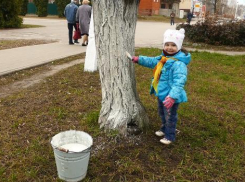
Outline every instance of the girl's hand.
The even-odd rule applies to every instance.
[[[169,110],[173,105],[175,102],[175,100],[168,96],[165,98],[165,101],[163,103],[167,110],[168,109]]]
[[[132,57],[132,62],[134,63],[138,63],[139,57],[135,56]]]

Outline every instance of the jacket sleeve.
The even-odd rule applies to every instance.
[[[187,79],[187,67],[185,63],[178,61],[176,62],[175,63],[175,67],[174,65],[172,72],[173,70],[173,81],[170,92],[169,91],[169,96],[177,101],[181,100],[182,94],[183,93],[185,84]]]
[[[153,69],[161,59],[162,56],[152,57],[143,56],[139,56],[139,59],[138,64],[139,64],[145,67],[151,68]]]

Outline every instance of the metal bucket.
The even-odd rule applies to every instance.
[[[75,182],[79,181],[85,178],[87,171],[90,155],[91,148],[93,143],[93,140],[91,136],[87,133],[82,131],[70,130],[71,131],[66,131],[59,133],[53,137],[52,136],[51,144],[53,148],[56,164],[59,178],[66,181]]]

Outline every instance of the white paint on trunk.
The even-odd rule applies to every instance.
[[[118,129],[121,133],[126,134],[127,129],[127,125],[136,125],[141,129],[148,124],[148,118],[136,92],[136,86],[133,63],[129,61],[125,53],[126,50],[132,55],[134,55],[135,35],[135,31],[137,18],[138,0],[116,0],[118,1],[110,0],[94,0],[93,3],[96,48],[98,55],[98,66],[100,73],[102,92],[102,106],[99,119],[100,126],[106,129]]]
[[[97,71],[97,63],[96,50],[95,43],[94,26],[93,16],[93,12],[92,10],[91,17],[89,31],[89,39],[87,48],[86,53],[84,69],[84,71],[92,72]]]

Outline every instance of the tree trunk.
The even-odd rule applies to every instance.
[[[98,56],[98,66],[100,74],[102,93],[102,107],[100,113],[99,121],[100,127],[109,130],[117,130],[122,134],[126,135],[132,127],[141,130],[148,125],[148,118],[136,91],[136,84],[134,70],[134,66],[132,61],[128,60],[125,53],[126,50],[134,56],[135,33],[139,0],[94,0],[93,2],[94,22],[96,49]]]

